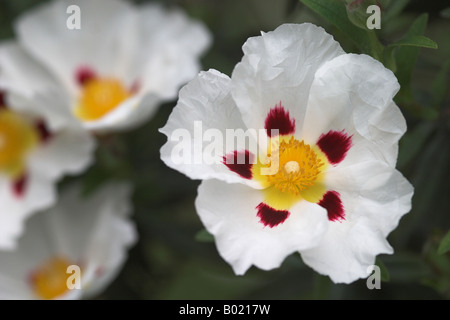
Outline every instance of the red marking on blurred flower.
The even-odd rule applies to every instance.
[[[16,197],[21,198],[24,196],[28,182],[28,175],[25,173],[19,177],[19,178],[14,181],[13,180],[12,186],[13,192]]]
[[[53,135],[48,129],[48,128],[43,120],[39,120],[36,124],[36,128],[39,134],[40,140],[40,141],[44,143],[48,141]]]
[[[94,70],[91,68],[87,66],[82,66],[78,68],[75,75],[76,81],[78,85],[83,86],[90,80],[91,80],[97,77],[97,76]]]

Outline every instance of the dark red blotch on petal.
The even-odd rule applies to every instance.
[[[338,192],[334,191],[328,191],[318,203],[321,206],[326,209],[328,213],[328,217],[329,221],[340,221],[345,220],[345,214],[344,207],[340,198],[340,194]]]
[[[23,197],[24,193],[25,193],[28,181],[28,175],[25,173],[24,173],[12,183],[12,189],[15,196],[19,198]]]
[[[260,219],[260,222],[264,224],[264,226],[268,226],[271,228],[283,223],[289,216],[291,212],[284,210],[277,210],[269,206],[264,203],[260,203],[256,208],[258,210],[257,215]]]
[[[78,85],[83,86],[87,83],[87,81],[91,80],[97,77],[97,76],[94,70],[91,68],[87,66],[80,66],[76,71],[75,77]]]
[[[280,103],[270,110],[265,120],[265,127],[268,137],[272,137],[272,130],[278,130],[279,135],[287,135],[295,133],[295,119],[290,119],[289,111],[284,108],[280,101]]]
[[[4,93],[1,89],[0,92],[0,109],[5,107]]]
[[[328,159],[331,164],[337,164],[342,161],[345,157],[348,151],[352,145],[352,137],[346,134],[344,130],[340,131],[334,131],[332,130],[325,134],[322,134],[317,142],[317,146],[324,152]]]
[[[235,151],[224,156],[223,159],[223,163],[232,171],[238,174],[242,177],[248,179],[252,179],[252,166],[255,159],[254,155],[247,150],[243,151]]]
[[[43,120],[39,120],[35,125],[37,130],[39,134],[40,141],[44,143],[48,141],[52,136],[52,134],[49,130],[47,126]]]

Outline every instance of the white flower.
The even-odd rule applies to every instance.
[[[393,98],[399,88],[396,77],[380,63],[366,55],[346,54],[335,40],[321,28],[310,24],[285,24],[272,31],[250,39],[243,45],[244,57],[234,70],[231,78],[214,70],[203,72],[180,91],[179,101],[162,131],[170,140],[161,148],[161,157],[166,164],[194,179],[204,179],[199,188],[196,203],[197,211],[207,230],[214,235],[219,253],[231,265],[237,274],[244,274],[251,264],[265,270],[279,267],[286,256],[294,252],[300,252],[304,262],[320,273],[330,276],[333,281],[348,283],[368,275],[367,268],[374,264],[376,255],[394,252],[385,238],[397,225],[401,217],[410,210],[413,188],[395,168],[399,140],[407,128],[405,121]],[[230,129],[249,131],[247,146],[257,139],[259,150],[248,149],[242,142],[238,147],[219,141],[218,136],[225,137]],[[204,159],[192,163],[180,162],[174,155],[189,151],[187,159]],[[196,122],[200,120],[204,136],[199,141]],[[180,128],[190,133],[191,139],[180,139]],[[262,173],[273,165],[276,171]]]
[[[175,98],[180,85],[193,78],[199,70],[198,58],[210,43],[210,35],[202,24],[190,20],[179,10],[168,11],[157,5],[145,5],[137,7],[124,1],[114,0],[79,0],[75,2],[70,0],[55,0],[28,12],[18,19],[15,25],[18,41],[6,44],[0,49],[0,68],[3,72],[0,80],[11,93],[11,99],[17,107],[38,113],[48,121],[51,128],[67,127],[74,122],[80,122],[87,130],[108,131],[130,128],[147,120],[161,102]],[[68,28],[75,18],[76,11],[67,10],[74,5],[79,6],[80,29]]]
[[[83,130],[72,127],[56,131],[51,131],[43,120],[28,114],[15,111],[6,105],[3,93],[0,90],[0,249],[15,249],[18,236],[22,233],[24,220],[36,211],[48,208],[56,202],[56,182],[66,174],[76,174],[85,169],[92,161],[92,151],[95,145],[92,137]]]
[[[115,278],[126,258],[126,250],[136,242],[136,233],[134,225],[128,217],[131,210],[129,201],[131,188],[124,184],[109,184],[96,191],[93,195],[83,198],[79,186],[70,186],[61,196],[57,205],[51,209],[31,217],[27,222],[27,231],[20,240],[16,251],[0,252],[0,299],[75,299],[91,297],[99,293]]]

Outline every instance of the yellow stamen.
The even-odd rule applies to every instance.
[[[97,120],[116,108],[118,105],[131,96],[131,94],[123,85],[120,81],[112,78],[95,78],[87,81],[84,86],[76,107],[74,111],[79,118],[86,121],[90,121]]]
[[[26,156],[29,152],[38,142],[39,136],[36,128],[22,117],[15,113],[7,109],[2,109],[0,112],[0,173],[4,173],[13,178],[17,178],[23,173],[26,161]]]
[[[285,210],[290,208],[297,202],[302,199],[312,202],[318,202],[325,192],[325,187],[323,183],[323,173],[328,163],[324,154],[316,147],[311,146],[290,136],[279,138],[278,143],[271,141],[271,151],[265,162],[267,164],[262,164],[261,158],[252,168],[253,176],[264,188],[265,198],[265,203],[278,210]],[[268,175],[261,174],[261,170],[265,168],[274,168],[279,168]]]
[[[31,273],[31,284],[35,293],[39,298],[46,299],[53,299],[65,293],[68,289],[67,284],[67,280],[70,274],[67,274],[67,267],[73,264],[66,258],[57,256],[48,260]]]

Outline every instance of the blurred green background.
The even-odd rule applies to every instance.
[[[97,163],[80,176],[87,194],[108,180],[121,179],[129,180],[136,186],[133,198],[134,215],[140,239],[129,253],[129,257],[117,279],[96,299],[450,299],[450,253],[438,254],[438,247],[450,227],[450,134],[450,96],[449,92],[450,46],[450,8],[450,1],[386,0],[377,2],[383,7],[381,29],[376,32],[382,54],[377,57],[396,73],[402,86],[396,100],[407,120],[408,130],[400,143],[400,153],[397,167],[415,186],[412,211],[404,217],[388,239],[395,251],[394,256],[381,255],[376,262],[383,266],[384,279],[379,290],[368,290],[365,278],[350,285],[336,285],[303,264],[298,254],[288,257],[279,269],[267,272],[252,268],[243,276],[235,276],[231,268],[219,256],[211,239],[204,231],[194,207],[198,183],[165,166],[160,159],[159,150],[167,138],[158,131],[165,123],[176,101],[163,105],[153,119],[138,129],[114,136],[102,137],[97,152]],[[269,31],[284,23],[312,22],[323,27],[336,38],[347,52],[377,55],[377,51],[361,42],[359,36],[362,31],[347,21],[352,28],[344,28],[305,5],[316,1],[280,0],[175,0],[161,1],[164,5],[181,7],[192,17],[204,22],[213,34],[214,43],[202,59],[203,69],[213,68],[230,75],[235,65],[242,57],[241,47],[248,37],[259,35],[261,31]],[[14,36],[12,23],[21,13],[46,0],[0,0],[0,40],[10,39]],[[417,46],[387,46],[415,32],[422,33],[438,44],[439,49],[421,48]],[[344,7],[345,0],[327,0],[334,6]],[[132,2],[143,3],[148,1],[137,0]]]

